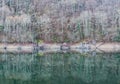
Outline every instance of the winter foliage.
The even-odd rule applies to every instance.
[[[2,42],[4,38],[7,42],[33,42],[38,39],[45,40],[43,41],[50,42],[76,42],[85,40],[89,40],[93,39],[99,41],[113,41],[114,37],[119,36],[119,34],[118,30],[120,30],[120,1],[118,0],[0,0],[0,27],[4,27],[4,29],[0,31],[0,41]]]

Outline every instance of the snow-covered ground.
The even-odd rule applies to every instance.
[[[48,44],[42,43],[44,44],[38,44],[40,45],[36,46],[38,50],[39,51],[44,53],[49,52],[59,52],[64,51],[62,52],[67,51],[75,51],[80,53],[87,52],[91,52],[95,51],[99,53],[105,53],[103,52],[109,53],[114,52],[112,53],[116,52],[120,52],[120,43],[115,42],[113,43],[104,43],[100,42],[102,43],[91,44],[79,43],[71,45],[67,45],[67,46],[60,44]],[[21,52],[30,53],[34,52],[35,46],[34,44],[0,44],[0,52],[2,53],[6,52],[10,52],[17,53],[15,52],[19,53]],[[40,46],[43,46],[43,50],[39,49]],[[61,46],[65,47],[65,49],[62,49]]]

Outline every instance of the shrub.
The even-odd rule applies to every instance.
[[[4,28],[4,26],[0,25],[0,30],[1,32]]]
[[[120,35],[118,35],[114,37],[113,40],[113,41],[120,42]]]

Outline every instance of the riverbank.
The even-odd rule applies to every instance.
[[[87,44],[87,46],[86,47],[83,47],[83,52],[86,52],[84,51],[85,50],[85,48],[87,49],[86,47],[88,47],[88,50],[86,50],[87,52],[93,52],[94,51],[98,53],[119,53],[120,52],[120,43],[117,42],[111,42],[111,43],[103,43],[103,42],[99,42],[95,44]],[[77,44],[71,46],[71,49],[72,51],[80,52],[80,49],[78,48],[80,46],[80,43],[77,43]]]
[[[120,43],[116,42],[108,43],[104,43],[100,42],[95,44],[82,43],[78,43],[70,45],[68,44],[56,44],[58,43],[54,44],[49,44],[45,43],[39,44],[38,45],[30,43],[22,44],[16,44],[18,43],[12,44],[8,44],[0,43],[0,53],[6,53],[4,52],[13,53],[32,53],[37,51],[38,52],[48,53],[55,52],[62,52],[73,51],[81,53],[87,52],[91,52],[95,51],[99,53],[113,53],[120,52]]]

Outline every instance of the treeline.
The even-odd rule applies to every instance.
[[[0,40],[1,42],[6,40],[8,42],[33,42],[39,39],[39,40],[43,40],[47,42],[76,42],[86,40],[108,41],[114,41],[114,40],[118,41],[120,40],[119,36],[120,26],[120,1],[118,0],[0,0],[0,15],[1,13],[0,20],[0,28],[1,32],[0,33],[1,35]]]

